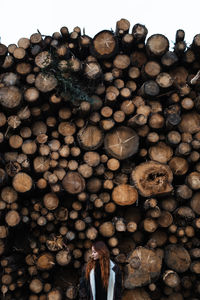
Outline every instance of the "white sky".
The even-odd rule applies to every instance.
[[[149,32],[147,37],[156,33],[161,33],[166,35],[172,45],[175,39],[175,34],[177,29],[182,29],[186,32],[185,40],[187,44],[191,43],[194,36],[200,32],[200,20],[199,18],[200,4],[199,0],[104,0],[31,0],[0,0],[0,29],[1,43],[8,45],[13,43],[17,44],[17,41],[22,37],[29,37],[39,29],[42,34],[51,35],[55,32],[59,31],[62,26],[67,26],[70,32],[78,25],[81,29],[85,28],[85,33],[92,37],[101,30],[106,29],[115,29],[116,22],[122,18],[128,19],[131,24],[131,31],[134,24],[139,23],[144,24],[147,28]]]

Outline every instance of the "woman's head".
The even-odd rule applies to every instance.
[[[101,270],[101,274],[104,287],[107,288],[108,286],[108,282],[110,270],[110,254],[108,249],[106,245],[103,241],[97,241],[93,243],[92,248],[91,258],[87,264],[86,269],[86,278],[89,279],[89,276],[91,269],[95,268],[96,262],[98,259],[99,261]]]
[[[110,254],[109,255],[109,251],[106,245],[103,241],[99,241],[95,242],[92,246],[92,254],[91,256],[93,260],[101,259],[102,257],[109,258]]]

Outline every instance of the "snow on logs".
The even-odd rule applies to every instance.
[[[119,264],[123,274],[123,300],[199,299],[200,247],[199,231],[200,225],[200,66],[199,58],[200,34],[195,35],[191,45],[186,46],[184,31],[180,29],[176,32],[174,48],[170,51],[168,38],[159,33],[147,37],[148,31],[144,25],[136,24],[131,28],[129,20],[121,19],[116,24],[116,30],[102,30],[92,38],[83,33],[77,25],[71,33],[66,26],[48,37],[35,32],[28,38],[20,38],[17,44],[6,45],[0,44],[0,213],[0,299],[78,299],[78,283],[83,265],[89,258],[92,242],[102,238],[109,247],[112,259]]]

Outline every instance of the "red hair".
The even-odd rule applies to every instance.
[[[103,285],[106,289],[108,288],[108,284],[110,272],[110,254],[108,249],[106,245],[103,241],[98,241],[94,243],[93,246],[96,252],[98,252],[99,256],[99,260],[101,271],[101,273]],[[94,267],[95,269],[96,262],[97,261],[92,258],[91,257],[86,266],[86,278],[88,281],[90,272]]]

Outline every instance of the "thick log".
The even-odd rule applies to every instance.
[[[59,250],[61,251],[57,252],[56,257],[56,261],[59,265],[64,266],[65,266],[69,264],[71,260],[71,255],[68,250]]]
[[[32,179],[28,174],[23,172],[18,172],[14,177],[12,183],[14,189],[18,192],[23,193],[27,192],[31,190],[33,184]]]
[[[90,125],[85,128],[82,128],[77,134],[78,140],[79,142],[81,147],[86,150],[94,150],[100,147],[103,141],[103,135],[102,131],[96,126]]]
[[[79,173],[75,172],[68,172],[65,176],[62,181],[63,188],[68,192],[71,194],[77,194],[82,192],[85,188],[85,181],[84,179]]]
[[[127,205],[131,205],[136,202],[138,198],[138,194],[136,189],[130,185],[126,184],[121,184],[114,188],[112,194],[112,200],[117,204],[122,206]]]
[[[172,173],[170,169],[167,165],[162,164],[152,161],[148,161],[150,162],[143,163],[139,165],[133,170],[131,175],[132,179],[136,186],[139,191],[140,194],[145,197],[150,197],[154,195],[161,195],[166,194],[171,192],[173,188],[172,189],[171,183],[173,179],[173,177]]]
[[[39,73],[36,78],[35,81],[35,87],[40,91],[44,93],[46,93],[52,91],[57,85],[57,80],[54,75],[50,75],[48,76],[42,73]]]
[[[125,279],[124,284],[125,288],[132,289],[134,288],[143,286],[158,278],[161,270],[162,264],[162,258],[157,255],[155,251],[147,249],[142,247],[138,247],[131,253],[130,254],[128,258],[128,264],[126,268]]]
[[[180,283],[180,279],[177,273],[171,270],[166,270],[164,274],[163,275],[163,280],[167,286],[172,287],[170,288],[174,288],[177,287]]]
[[[106,134],[105,138],[104,139],[104,145],[105,149],[109,155],[113,156],[118,159],[122,160],[129,157],[133,155],[138,151],[139,143],[139,139],[135,131],[129,128],[123,126],[116,129],[115,129],[111,132]]]
[[[154,34],[148,38],[146,46],[147,50],[148,51],[150,55],[155,56],[160,56],[164,54],[165,54],[169,47],[169,42],[167,38],[164,35],[160,34]]]
[[[142,288],[134,288],[136,289],[132,290],[125,289],[122,296],[122,300],[130,300],[128,299],[137,300],[151,300],[151,299],[147,292]]]
[[[4,107],[8,109],[13,109],[19,106],[21,102],[22,98],[22,94],[19,88],[15,86],[10,86],[8,87],[1,87],[0,90],[0,104]]]
[[[114,55],[117,49],[117,41],[115,37],[111,31],[105,30],[104,30],[95,35],[93,39],[92,44],[91,50],[94,56],[96,56],[99,58],[108,58]]]
[[[49,252],[48,252],[41,254],[38,258],[36,264],[38,269],[41,270],[48,270],[52,269],[55,264],[54,258],[52,254]]]
[[[190,265],[191,261],[191,260],[190,256],[188,252],[183,246],[177,245],[168,245],[165,249],[165,258],[164,256],[165,262],[168,267],[177,272],[181,273],[187,271]]]
[[[172,148],[165,144],[166,143],[160,142],[156,144],[156,145],[149,148],[149,155],[150,159],[158,162],[161,163],[165,164],[166,163],[172,158],[173,152]]]
[[[114,235],[115,231],[114,225],[110,222],[106,222],[102,224],[101,224],[99,228],[99,232],[100,232],[102,236],[107,237],[112,237]]]

